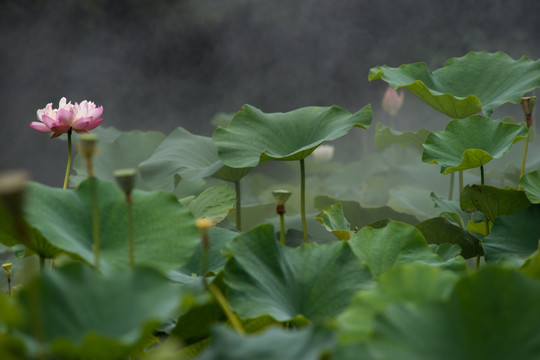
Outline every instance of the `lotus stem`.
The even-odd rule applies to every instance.
[[[235,184],[236,200],[236,207],[235,205],[236,213],[236,225],[237,231],[241,232],[242,230],[241,217],[241,193],[240,182],[241,181],[237,180],[233,183]]]
[[[206,274],[208,271],[209,254],[210,246],[210,240],[209,231],[213,224],[211,220],[205,217],[196,220],[196,225],[200,230],[202,246],[202,257],[201,270],[201,274],[203,281],[204,286],[207,287]]]
[[[280,241],[282,245],[285,245],[285,227],[284,216],[284,212],[280,213],[279,212],[280,222]]]
[[[450,175],[449,196],[448,194],[449,201],[453,199],[453,195],[455,179],[455,172],[452,172]]]
[[[229,321],[238,334],[242,335],[246,333],[238,317],[233,311],[225,297],[221,292],[218,287],[211,283],[207,285],[207,289],[211,292],[218,302],[222,309],[225,313]]]
[[[301,220],[302,224],[303,236],[304,243],[308,243],[307,225],[306,220],[305,196],[305,166],[304,159],[300,160],[301,182]]]
[[[285,221],[284,223],[285,205],[286,201],[290,198],[291,192],[287,190],[274,190],[272,193],[274,197],[277,202],[276,211],[280,218],[280,240],[282,245],[285,245]]]
[[[70,128],[67,133],[68,141],[68,158],[65,176],[63,187],[63,189],[67,189],[71,167],[72,159],[72,129]]]
[[[100,242],[99,227],[99,208],[97,192],[96,179],[94,175],[93,158],[96,149],[97,135],[81,135],[81,141],[79,144],[79,150],[85,158],[87,165],[87,171],[89,180],[92,208],[92,232],[93,240],[94,262],[94,266],[99,269]]]
[[[485,183],[485,181],[484,168],[482,164],[480,167],[481,183],[481,185],[484,185]]]
[[[134,254],[134,233],[133,210],[133,206],[132,191],[134,187],[136,173],[136,169],[129,168],[131,169],[122,169],[114,171],[114,176],[118,184],[123,191],[125,195],[127,212],[128,228],[129,259],[130,267],[133,271],[135,265]]]
[[[528,145],[530,137],[530,129],[532,126],[532,114],[536,100],[536,96],[532,96],[528,97],[522,97],[520,101],[523,110],[525,115],[526,126],[529,131],[525,142],[522,163],[520,173],[520,179],[523,177],[525,169],[526,158],[528,149]]]
[[[464,185],[463,170],[460,170],[459,173],[459,192],[460,196],[461,196],[463,189]]]
[[[5,263],[7,264],[3,264],[2,266],[6,275],[8,286],[8,296],[12,296],[13,295],[12,288],[12,264],[10,263]]]
[[[528,150],[529,141],[530,137],[530,132],[529,132],[525,141],[521,168],[520,173],[520,180],[524,175],[525,167],[527,154]]]

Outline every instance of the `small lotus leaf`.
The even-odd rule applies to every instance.
[[[431,72],[425,63],[418,63],[403,65],[398,68],[392,68],[385,65],[372,68],[369,72],[369,80],[381,79],[387,82],[394,89],[404,87],[427,104],[454,119],[461,119],[481,111],[488,116],[498,107],[506,102],[519,103],[522,96],[540,86],[540,61],[534,61],[526,57],[515,60],[506,54],[500,51],[496,53],[480,52],[471,52],[464,56],[448,60],[444,67]]]
[[[179,203],[174,195],[162,191],[146,192],[136,190],[132,194],[133,206],[135,263],[148,265],[165,271],[177,268],[185,263],[192,254],[201,239],[193,215]],[[92,239],[92,221],[90,179],[80,184],[76,190],[72,191],[52,188],[35,183],[29,183],[27,204],[25,210],[25,217],[51,244],[91,264],[93,263]],[[125,196],[116,184],[102,181],[96,178],[100,220],[100,270],[105,272],[115,269],[127,269],[129,265],[127,212]]]
[[[272,225],[262,225],[237,237],[228,244],[226,248],[231,257],[225,268],[225,283],[230,287],[227,297],[233,309],[243,318],[253,318],[268,314],[278,321],[289,321],[300,315],[312,321],[319,321],[337,314],[347,306],[352,295],[364,286],[371,278],[366,268],[352,252],[347,242],[332,242],[320,245],[312,243],[302,245],[295,249],[282,246],[276,239]]]
[[[314,218],[319,222],[326,228],[326,230],[331,232],[340,240],[349,240],[351,230],[350,225],[344,215],[342,205],[340,204],[333,204],[321,210],[321,212]]]
[[[422,160],[427,163],[438,163],[441,167],[441,173],[447,174],[455,171],[476,168],[486,164],[494,158],[499,158],[511,149],[513,143],[526,138],[528,131],[526,127],[521,125],[506,123],[497,120],[493,120],[480,115],[476,115],[465,119],[457,119],[448,123],[444,131],[431,132],[425,141]]]
[[[463,190],[460,197],[461,209],[467,212],[481,211],[489,221],[493,222],[498,216],[507,215],[518,212],[527,208],[530,204],[526,196],[525,192],[514,189],[500,189],[492,186],[484,185],[467,185]]]
[[[540,170],[538,170],[527,174],[522,177],[519,182],[519,186],[523,188],[527,197],[531,203],[540,204]]]
[[[430,132],[429,130],[425,129],[421,129],[416,132],[407,131],[403,132],[398,131],[386,126],[381,123],[377,123],[376,128],[375,140],[374,141],[377,148],[381,150],[389,146],[396,144],[403,146],[407,146],[411,145],[417,147],[421,149],[422,145],[425,141]]]
[[[366,106],[356,113],[352,114],[337,106],[327,107],[307,107],[298,109],[285,113],[264,113],[260,110],[250,105],[244,105],[240,111],[236,114],[231,123],[227,128],[218,127],[214,133],[212,138],[218,149],[219,157],[223,163],[229,166],[238,168],[247,167],[253,167],[264,161],[273,160],[300,160],[306,157],[324,142],[334,140],[348,133],[353,126],[367,128],[371,125],[372,116],[371,105]]]
[[[496,261],[501,257],[508,254],[515,254],[523,258],[530,256],[534,251],[538,249],[538,241],[540,238],[540,205],[532,205],[520,212],[496,218],[494,222],[489,235],[483,238],[482,243],[485,253],[485,257],[486,261]]]
[[[221,222],[228,214],[234,206],[236,201],[236,195],[234,190],[228,184],[218,184],[207,189],[189,203],[188,208],[196,218],[205,217],[209,218],[214,224]]]

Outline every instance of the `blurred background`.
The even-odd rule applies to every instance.
[[[534,59],[539,58],[540,2],[531,0],[509,1],[502,0],[452,1],[403,0],[274,0],[270,1],[236,0],[16,0],[12,1],[0,0],[0,105],[2,112],[0,135],[0,171],[12,168],[25,168],[31,171],[34,180],[53,186],[62,187],[67,155],[66,143],[31,129],[28,124],[36,119],[36,110],[51,102],[56,108],[61,97],[78,102],[87,99],[104,106],[104,126],[113,126],[121,130],[155,130],[168,134],[179,125],[196,134],[211,136],[214,128],[210,121],[218,112],[235,113],[246,102],[268,112],[283,112],[309,105],[339,105],[353,113],[369,103],[373,104],[374,122],[389,123],[381,108],[381,99],[387,86],[383,81],[368,82],[368,72],[371,67],[386,64],[391,66],[422,61],[432,70],[442,67],[448,58],[462,56],[471,51],[503,51],[516,59],[524,55]],[[405,101],[395,125],[398,130],[426,128],[442,130],[448,120],[406,92]],[[368,137],[359,136],[362,130],[353,130],[343,140],[335,141],[337,157],[357,157],[373,146],[358,145]],[[522,113],[518,106],[509,104],[500,111]]]

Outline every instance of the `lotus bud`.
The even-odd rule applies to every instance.
[[[86,134],[80,136],[79,148],[79,152],[87,159],[89,159],[93,157],[96,151],[96,144],[98,140],[98,136],[94,134]]]
[[[526,118],[527,127],[531,127],[532,125],[532,114],[536,100],[536,96],[531,96],[529,97],[523,97],[521,98],[521,102],[522,108],[525,114]]]
[[[126,169],[121,169],[114,171],[114,176],[118,184],[123,191],[127,195],[131,194],[134,187],[136,173],[136,169],[132,168]]]
[[[395,116],[401,107],[403,103],[404,97],[404,93],[400,91],[399,92],[395,90],[390,87],[388,87],[384,95],[382,102],[382,106],[383,110],[392,116]]]
[[[21,170],[13,170],[0,173],[0,199],[5,205],[7,210],[12,213],[15,217],[19,217],[22,219],[24,193],[26,188],[26,183],[29,177],[28,172]]]
[[[333,145],[321,145],[315,149],[312,154],[313,157],[315,161],[320,162],[328,162],[333,158],[335,149]]]

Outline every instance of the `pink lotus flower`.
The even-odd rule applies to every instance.
[[[382,103],[383,110],[388,113],[392,116],[395,116],[403,104],[404,94],[403,92],[399,92],[395,90],[390,87],[388,87],[384,95]]]
[[[65,97],[60,100],[58,109],[52,109],[52,103],[47,104],[45,108],[37,110],[37,118],[40,122],[35,121],[30,124],[30,127],[41,132],[53,132],[52,138],[55,138],[67,132],[71,129],[78,133],[87,133],[98,126],[104,120],[100,117],[103,111],[103,106],[97,107],[94,103],[85,100],[79,104],[75,104],[67,103]]]

